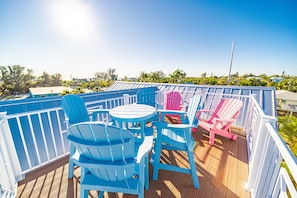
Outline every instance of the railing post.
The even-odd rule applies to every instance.
[[[125,105],[130,104],[130,95],[128,94],[123,94],[123,104]]]
[[[267,149],[267,148],[266,141],[270,141],[267,138],[269,135],[265,125],[267,123],[269,123],[274,126],[277,120],[275,117],[267,116],[261,116],[260,118],[260,122],[258,122],[258,126],[259,130],[258,130],[251,135],[254,137],[253,141],[255,141],[254,145],[251,149],[251,154],[249,160],[249,174],[248,179],[246,183],[246,189],[251,192],[253,191],[257,184],[257,182],[261,176],[261,173],[265,167],[263,167],[263,160],[264,156],[271,155],[273,155],[273,153],[269,153]]]
[[[5,196],[10,196],[8,195],[16,194],[17,185],[18,181],[22,180],[25,177],[21,174],[21,170],[19,162],[14,144],[11,134],[11,133],[6,116],[6,112],[0,112],[0,167],[1,171],[0,178],[0,194],[2,198],[3,192],[4,192]]]

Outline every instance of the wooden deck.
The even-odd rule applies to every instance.
[[[238,133],[238,139],[234,141],[218,136],[215,141],[215,145],[211,146],[208,143],[208,134],[199,128],[197,132],[192,134],[199,145],[195,150],[195,157],[200,185],[200,189],[194,189],[190,175],[165,171],[160,170],[158,180],[154,181],[150,179],[150,189],[145,192],[145,197],[204,197],[238,197],[242,198],[246,197],[250,197],[250,193],[244,189],[244,184],[247,180],[248,175],[247,152],[246,140],[244,135]],[[68,156],[61,159],[26,175],[26,179],[18,183],[18,188],[17,197],[21,198],[36,197],[66,197],[68,198],[79,197],[79,188],[80,168],[76,168],[74,179],[68,179]],[[163,153],[163,159],[166,160],[170,154],[170,160],[182,166],[188,166],[187,157],[184,153],[178,153],[173,153]],[[105,197],[138,197],[134,195],[127,195],[111,193],[105,193]],[[88,197],[97,197],[97,192],[92,190]],[[150,177],[152,174],[152,168],[150,164]]]

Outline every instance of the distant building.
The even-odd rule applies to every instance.
[[[43,87],[29,88],[30,97],[35,98],[45,97],[52,96],[57,96],[65,90],[72,91],[73,89],[68,87],[60,86],[55,86],[53,87]]]
[[[276,96],[277,106],[279,110],[282,110],[290,112],[291,115],[293,112],[297,112],[297,93],[292,92],[285,90],[276,90]]]
[[[281,82],[285,79],[284,78],[278,77],[273,77],[269,79],[273,80],[271,81],[274,82],[278,82],[276,83]]]
[[[86,82],[93,81],[96,79],[92,78],[72,78],[72,81],[81,82]]]

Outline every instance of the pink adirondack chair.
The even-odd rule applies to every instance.
[[[181,110],[182,106],[182,99],[183,101],[181,94],[177,91],[170,91],[172,92],[168,92],[166,95],[165,109],[168,110]],[[178,113],[177,115],[173,114],[166,114],[167,117],[177,117],[178,119],[178,123],[180,123],[180,116]]]
[[[237,139],[237,135],[233,134],[231,131],[231,124],[235,122],[240,112],[240,108],[241,108],[243,104],[241,100],[230,98],[222,98],[215,110],[212,112],[211,117],[207,120],[200,118],[199,117],[199,121],[198,125],[209,132],[210,133],[209,138],[209,144],[212,145],[214,144],[214,139],[216,134],[235,140]],[[206,110],[201,110],[199,111],[198,112],[198,117],[201,112],[206,112],[210,113],[212,111]]]

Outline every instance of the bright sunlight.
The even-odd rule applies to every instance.
[[[55,0],[49,2],[49,6],[50,16],[54,26],[58,32],[71,41],[83,42],[87,42],[91,41],[96,38],[97,34],[96,29],[95,16],[92,11],[91,6],[86,1],[78,0]]]

